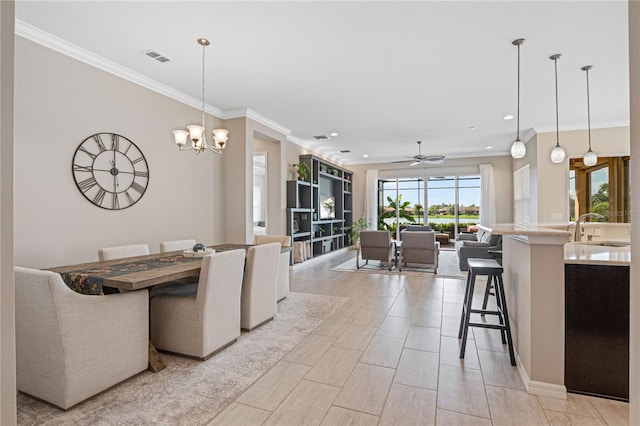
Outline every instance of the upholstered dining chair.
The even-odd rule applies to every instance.
[[[280,301],[287,297],[289,293],[289,267],[291,255],[290,251],[280,252],[280,256],[278,272],[277,297],[277,301]],[[283,247],[291,247],[291,237],[286,235],[255,235],[253,243],[257,245],[278,242]]]
[[[112,247],[102,248],[98,250],[98,256],[100,261],[112,260],[117,259],[129,257],[148,255],[150,254],[149,248],[148,244],[136,244],[132,245],[116,246]]]
[[[365,261],[365,266],[369,260],[378,260],[389,264],[389,270],[392,270],[395,265],[395,242],[392,241],[390,231],[385,231],[374,230],[370,231],[361,231],[360,236],[360,244],[356,258],[356,263],[357,269],[361,269],[360,258]]]
[[[148,365],[148,292],[136,291],[105,296],[92,296],[79,294],[69,288],[58,273],[15,267],[16,371],[17,389],[66,410],[84,400],[146,369]]]
[[[157,349],[201,359],[207,359],[218,351],[235,342],[240,335],[240,302],[245,256],[244,249],[222,252],[204,256],[199,283],[162,292],[151,299],[151,341]]]
[[[165,241],[160,243],[160,252],[167,252],[181,250],[191,249],[196,243],[196,239],[184,239],[186,240],[181,240]]]
[[[399,263],[399,269],[402,270],[407,263],[412,263],[430,265],[434,267],[434,274],[437,274],[439,253],[440,243],[436,241],[435,235],[435,231],[404,231],[402,234],[402,244],[400,248]]]
[[[250,330],[272,319],[277,313],[277,300],[278,262],[281,248],[279,243],[268,243],[249,247],[247,251],[245,270],[242,287],[241,306],[241,325],[242,329]]]

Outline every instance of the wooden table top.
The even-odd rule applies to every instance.
[[[129,272],[110,274],[100,277],[102,281],[102,286],[111,287],[126,290],[137,290],[163,283],[190,277],[199,277],[202,261],[201,256],[191,258],[183,258],[178,262],[167,262],[167,265],[158,267],[157,262],[148,269]],[[106,261],[90,262],[81,264],[53,267],[44,270],[56,272],[62,275],[70,273],[100,276],[100,272],[116,266],[121,267],[130,264],[156,261],[181,255],[183,251],[175,251]],[[237,249],[247,249],[251,244],[221,244],[209,246],[219,252]],[[283,247],[282,252],[291,251],[292,247]]]

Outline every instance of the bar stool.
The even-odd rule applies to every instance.
[[[476,327],[494,329],[500,330],[503,344],[508,344],[511,365],[515,366],[516,363],[509,321],[508,312],[502,277],[503,267],[494,259],[471,258],[467,260],[469,267],[458,338],[462,340],[460,358],[464,358],[469,327]],[[476,276],[486,276],[488,277],[482,309],[473,309],[472,307],[475,283]],[[472,313],[478,313],[482,315],[497,315],[499,319],[499,324],[478,323],[470,322],[470,317]],[[487,310],[486,305],[488,298],[490,285],[494,289],[496,300],[497,310]]]

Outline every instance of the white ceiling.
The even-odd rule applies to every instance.
[[[590,79],[592,128],[629,124],[627,1],[510,1],[318,2],[110,1],[17,1],[15,18],[199,100],[201,91],[201,48],[195,40],[202,36],[212,41],[207,50],[207,103],[225,111],[248,108],[289,129],[292,140],[345,164],[399,160],[417,153],[416,140],[423,140],[422,153],[461,157],[505,154],[515,138],[516,120],[506,121],[502,117],[516,110],[516,48],[510,42],[519,37],[527,39],[521,49],[521,133],[555,130],[554,77],[550,54],[561,53],[559,61],[560,130],[586,128],[586,81],[581,66],[593,64]],[[172,60],[163,64],[143,54],[152,49]],[[313,136],[335,132],[340,135],[320,143]],[[351,149],[351,154],[338,154],[340,149]]]

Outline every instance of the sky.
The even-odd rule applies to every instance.
[[[444,204],[453,204],[455,201],[455,195],[453,185],[453,180],[446,180],[442,181],[432,181],[428,182],[430,190],[428,192],[428,206]],[[459,203],[464,206],[475,205],[480,205],[480,199],[479,176],[475,180],[459,180]],[[417,191],[417,189],[400,189],[399,192],[402,196],[402,201],[410,201],[412,206],[418,202],[424,206],[425,202],[423,191]],[[385,196],[390,196],[394,198],[395,191],[395,183],[389,183],[385,186]],[[416,188],[416,181],[409,183],[400,183],[400,188],[401,186]],[[388,188],[394,188],[391,192],[386,190]],[[385,199],[385,204],[389,203]],[[463,185],[468,187],[467,189]]]

